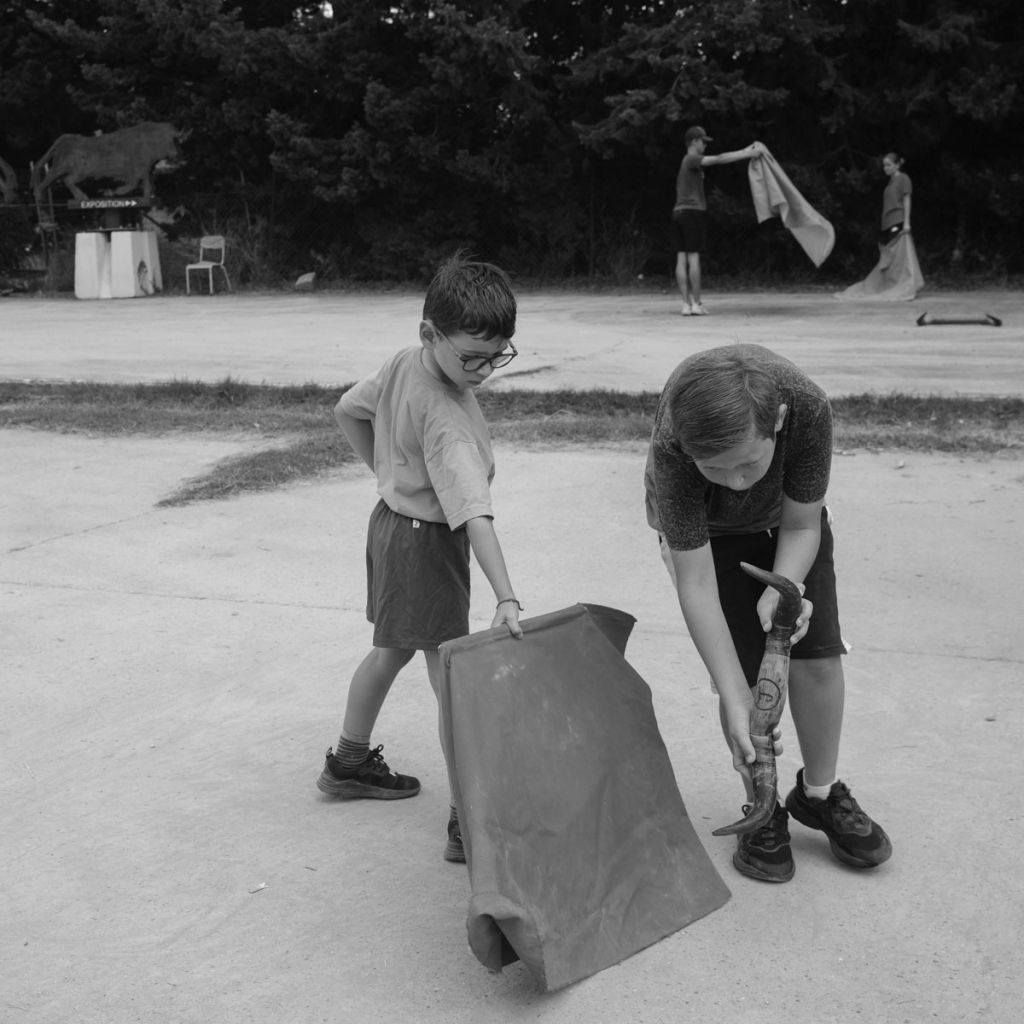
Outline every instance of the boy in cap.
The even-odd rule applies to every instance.
[[[349,689],[343,726],[336,748],[329,749],[317,786],[326,795],[348,798],[400,799],[415,796],[421,788],[417,778],[392,772],[381,756],[382,747],[370,748],[371,733],[393,680],[419,649],[424,652],[430,683],[438,695],[441,663],[437,645],[469,633],[471,549],[494,591],[496,605],[492,626],[505,626],[516,637],[523,636],[518,620],[520,609],[494,528],[490,489],[495,468],[489,436],[474,390],[518,354],[510,339],[515,331],[516,303],[507,274],[492,264],[468,260],[457,254],[440,267],[427,289],[417,345],[400,351],[379,370],[347,390],[336,406],[335,417],[352,446],[376,475],[379,501],[370,518],[366,553],[368,594],[367,617],[374,625],[373,648],[355,670]],[[452,806],[444,855],[449,861],[465,861],[458,819]]]
[[[701,281],[701,253],[706,249],[706,201],[704,189],[704,167],[732,163],[757,157],[763,152],[763,145],[756,141],[745,149],[709,156],[705,153],[707,143],[713,141],[700,125],[687,129],[684,137],[687,149],[680,166],[676,183],[676,200],[671,219],[672,231],[676,253],[675,277],[683,300],[682,315],[708,315],[702,302]]]
[[[648,522],[657,532],[688,630],[719,694],[721,724],[737,770],[742,773],[749,803],[753,798],[748,766],[755,757],[749,734],[750,709],[766,638],[780,595],[742,572],[741,561],[781,574],[800,586],[805,598],[793,640],[789,680],[790,707],[804,763],[784,804],[778,802],[772,818],[755,832],[739,835],[733,863],[741,873],[766,882],[787,882],[794,874],[788,827],[789,816],[826,835],[836,859],[855,868],[873,868],[891,857],[891,844],[885,832],[862,809],[836,774],[844,705],[844,678],[840,656],[846,652],[838,617],[831,528],[824,501],[830,473],[832,448],[832,409],[823,391],[790,361],[759,345],[732,345],[700,352],[684,360],[669,377],[658,405],[645,474]]]

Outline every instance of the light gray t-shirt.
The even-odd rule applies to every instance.
[[[349,389],[340,400],[341,409],[353,417],[370,420],[374,428],[374,463],[378,494],[395,513],[429,522],[447,522],[453,531],[479,515],[493,516],[489,486],[495,470],[488,429],[472,389],[461,391],[435,378],[421,363],[421,346],[401,350],[378,370]]]

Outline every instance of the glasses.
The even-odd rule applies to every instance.
[[[447,342],[461,362],[464,370],[468,372],[477,372],[488,366],[493,370],[507,365],[519,354],[510,340],[507,345],[511,351],[505,350],[491,357],[481,356],[467,356],[460,352],[446,335],[435,327],[438,333]]]

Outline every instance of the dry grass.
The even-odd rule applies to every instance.
[[[222,460],[207,476],[186,482],[165,504],[177,504],[278,487],[331,472],[357,458],[335,426],[331,411],[345,388],[255,386],[228,378],[215,384],[176,380],[161,384],[123,385],[90,383],[0,382],[0,427],[20,427],[97,435],[226,434],[267,439],[263,450]],[[870,394],[833,399],[836,449],[898,449],[989,455],[1024,452],[1024,398],[972,398]],[[523,447],[598,445],[643,442],[649,437],[658,395],[652,392],[636,394],[604,390],[578,391],[506,391],[496,388],[479,391],[479,399],[495,440]]]

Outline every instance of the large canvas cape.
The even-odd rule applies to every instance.
[[[798,190],[772,155],[765,149],[761,158],[749,160],[748,174],[755,211],[759,223],[777,216],[792,234],[816,267],[820,267],[834,247],[835,233],[832,224],[814,209]]]
[[[690,822],[656,723],[649,687],[622,656],[635,619],[615,609],[578,605],[521,622],[525,636],[517,641],[504,629],[493,629],[442,644],[441,718],[453,794],[460,818],[471,884],[467,924],[470,947],[481,962],[494,971],[520,958],[547,990],[557,989],[614,964],[722,906],[730,893],[704,850]]]
[[[886,245],[879,245],[879,261],[865,279],[836,294],[837,298],[850,300],[901,301],[913,300],[924,285],[924,280],[921,272],[911,234],[904,231]]]

